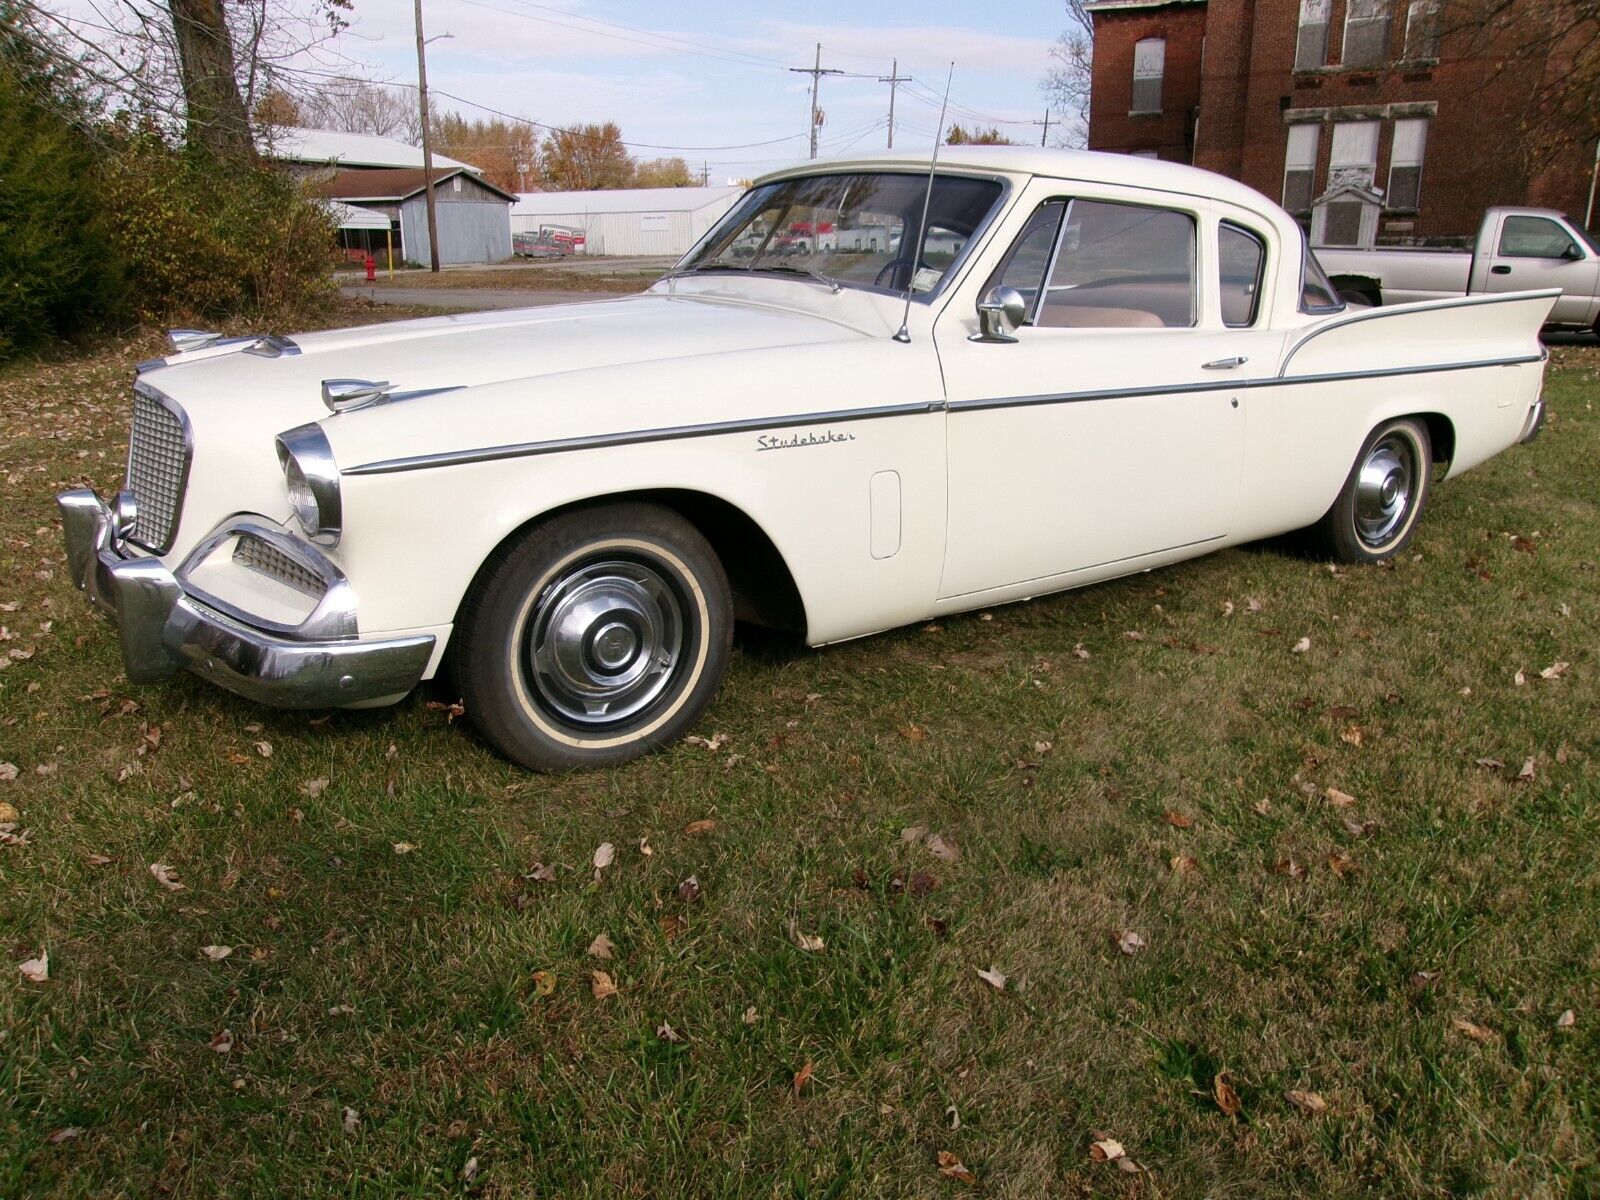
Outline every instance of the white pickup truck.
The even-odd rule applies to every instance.
[[[1600,246],[1593,235],[1555,210],[1497,207],[1486,211],[1472,250],[1405,248],[1370,250],[1317,249],[1316,255],[1334,284],[1347,299],[1372,306],[1559,287],[1563,293],[1549,316],[1549,326],[1600,330]]]

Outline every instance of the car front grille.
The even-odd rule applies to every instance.
[[[177,527],[189,465],[189,450],[182,413],[170,400],[142,387],[135,391],[126,487],[133,493],[137,508],[132,540],[157,553],[170,549]]]
[[[320,599],[328,589],[326,583],[316,574],[261,538],[245,533],[238,536],[233,555],[233,561],[280,582],[311,597]]]

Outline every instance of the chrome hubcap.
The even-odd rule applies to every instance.
[[[570,723],[589,727],[622,722],[649,706],[670,684],[683,647],[684,635],[682,608],[677,595],[661,574],[643,562],[607,559],[576,567],[550,584],[536,601],[529,624],[524,657],[535,699],[554,715]]]
[[[1355,504],[1355,523],[1357,535],[1366,546],[1377,548],[1390,541],[1406,519],[1411,503],[1415,472],[1413,452],[1409,442],[1397,435],[1391,435],[1379,441],[1372,449],[1358,476]]]

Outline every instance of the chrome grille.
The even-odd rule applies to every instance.
[[[235,562],[276,580],[308,596],[320,599],[327,590],[324,582],[318,575],[262,539],[249,534],[241,534],[237,540],[233,555]]]
[[[170,547],[176,530],[189,464],[189,454],[183,417],[174,405],[140,387],[135,393],[126,484],[137,502],[137,512],[132,541],[160,553]]]

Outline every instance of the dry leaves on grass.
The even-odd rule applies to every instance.
[[[790,924],[790,930],[791,938],[796,946],[805,952],[820,953],[825,949],[824,939],[820,936],[803,932],[794,924]]]
[[[78,1138],[84,1133],[84,1129],[80,1127],[64,1127],[55,1130],[46,1137],[47,1144],[56,1145]]]
[[[718,751],[732,739],[729,734],[718,732],[707,738],[696,735],[689,735],[683,739],[686,744],[699,747],[714,753]]]
[[[1550,680],[1562,678],[1571,665],[1564,661],[1557,661],[1549,667],[1542,669],[1539,673],[1540,678],[1544,680]]]
[[[342,1110],[342,1130],[347,1135],[354,1135],[359,1132],[361,1125],[361,1118],[357,1110],[346,1105]]]
[[[591,990],[595,1000],[604,1000],[616,994],[619,990],[612,978],[607,972],[600,970],[592,970],[591,975]]]
[[[604,932],[594,938],[586,950],[587,954],[600,960],[609,960],[614,956],[615,948],[614,944]]]
[[[613,864],[616,852],[614,844],[608,841],[600,844],[593,853],[592,862],[597,879],[601,871]]]
[[[557,978],[554,973],[546,970],[535,970],[531,976],[534,987],[534,992],[537,997],[544,998],[553,994],[557,984]]]
[[[1327,1111],[1328,1106],[1325,1100],[1318,1094],[1314,1092],[1294,1089],[1290,1089],[1285,1092],[1285,1099],[1296,1108],[1309,1115],[1319,1115]]]
[[[937,1153],[938,1172],[943,1177],[974,1186],[978,1182],[973,1172],[952,1152],[942,1150]]]
[[[1130,930],[1121,932],[1117,939],[1117,947],[1124,955],[1133,956],[1147,948],[1147,944],[1139,933]]]
[[[696,876],[691,875],[680,881],[677,887],[678,898],[685,903],[692,903],[698,900],[702,894],[702,888]]]
[[[1291,653],[1308,653],[1311,647],[1311,639],[1308,637],[1301,637],[1294,645],[1291,649]]]
[[[1191,855],[1178,855],[1172,857],[1169,862],[1169,867],[1174,874],[1196,874],[1199,870],[1197,860]]]
[[[1102,1138],[1091,1142],[1088,1153],[1091,1161],[1104,1163],[1117,1161],[1125,1157],[1126,1151],[1121,1142],[1111,1138]]]
[[[663,1041],[677,1043],[682,1041],[682,1036],[665,1019],[656,1029],[656,1036]]]
[[[230,956],[233,952],[233,946],[213,944],[201,947],[201,953],[209,960],[213,962],[219,962]]]
[[[1333,806],[1342,808],[1352,806],[1355,802],[1355,797],[1336,788],[1328,787],[1325,792],[1326,799]]]
[[[235,1048],[234,1036],[231,1030],[224,1028],[215,1035],[208,1043],[209,1048],[219,1054],[228,1054]]]
[[[417,844],[402,841],[393,844],[392,849],[396,855],[405,855],[414,852],[420,848]]]
[[[26,960],[18,964],[19,971],[24,979],[30,982],[39,983],[49,981],[49,961],[48,950],[43,950],[37,958]]]
[[[15,806],[5,802],[0,802],[0,824],[7,824],[14,825],[20,822],[21,814]]]
[[[797,1102],[800,1098],[802,1091],[812,1080],[814,1072],[814,1063],[808,1059],[794,1074],[792,1078],[792,1096]]]
[[[1559,1015],[1554,1024],[1557,1029],[1570,1029],[1575,1027],[1576,1023],[1576,1016],[1574,1010],[1568,1008]]]
[[[315,778],[304,782],[300,786],[300,793],[307,798],[312,799],[318,798],[330,784],[330,780],[326,778]]]
[[[685,826],[684,833],[690,836],[697,836],[710,833],[716,828],[717,822],[713,819],[706,818],[693,821]]]
[[[977,976],[996,990],[1004,990],[1007,982],[1007,976],[992,965],[988,970],[975,969]]]
[[[1462,1018],[1458,1017],[1451,1020],[1453,1028],[1475,1042],[1484,1045],[1492,1044],[1500,1038],[1496,1031]]]
[[[1237,1117],[1241,1110],[1241,1101],[1226,1072],[1218,1072],[1213,1079],[1213,1097],[1219,1109],[1227,1116],[1231,1118]]]
[[[11,782],[17,779],[19,775],[19,769],[15,764],[8,762],[0,762],[0,782]]]
[[[1169,810],[1163,815],[1166,822],[1174,827],[1182,829],[1190,828],[1193,824],[1193,819],[1183,812],[1175,810]]]
[[[149,865],[149,870],[153,877],[167,890],[171,892],[177,892],[187,890],[187,886],[176,878],[178,870],[170,865],[157,862]]]

